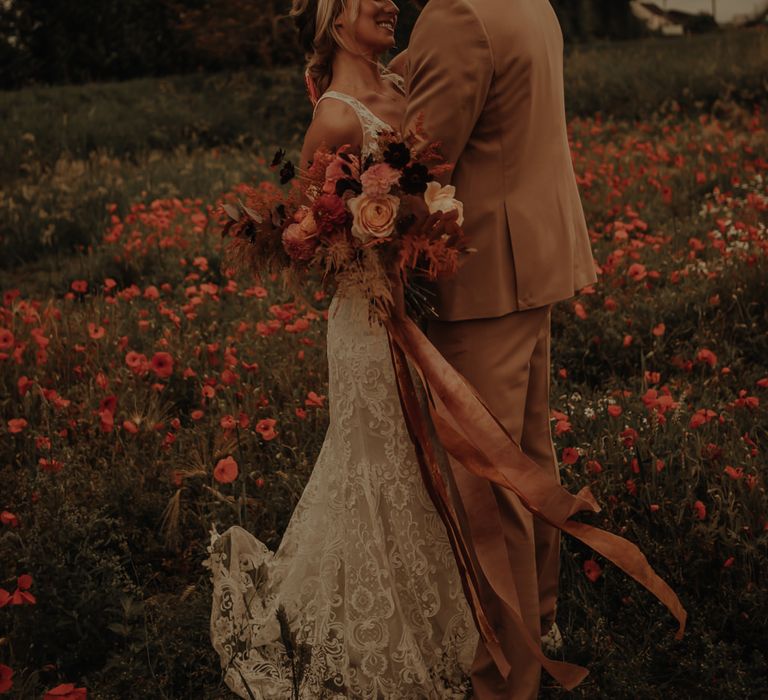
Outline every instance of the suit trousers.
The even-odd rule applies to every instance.
[[[450,363],[465,377],[528,456],[559,479],[557,460],[551,436],[549,402],[550,378],[550,336],[551,304],[494,318],[453,321],[430,321],[427,330],[429,339]],[[492,489],[499,509],[508,558],[497,565],[511,569],[518,593],[524,622],[535,640],[547,631],[555,619],[560,561],[560,531],[537,519],[522,504],[514,493],[488,482],[477,487]],[[471,673],[475,700],[532,700],[538,697],[541,668],[510,621],[507,608],[481,575],[480,595],[512,670],[505,681],[480,640]],[[463,505],[457,502],[457,513],[465,533],[469,532]]]

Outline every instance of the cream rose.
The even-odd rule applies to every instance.
[[[390,236],[394,231],[396,219],[399,208],[399,199],[391,195],[385,195],[377,197],[373,197],[363,194],[348,201],[348,206],[353,215],[352,235],[365,242],[371,238],[384,238]]]
[[[437,181],[432,181],[427,184],[427,188],[424,194],[424,199],[431,214],[439,211],[447,213],[456,210],[458,213],[457,223],[460,227],[464,222],[463,208],[463,203],[455,198],[455,187],[451,185],[441,186]]]

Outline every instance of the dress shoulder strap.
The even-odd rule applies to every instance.
[[[327,91],[319,98],[315,108],[315,113],[320,102],[325,98],[336,99],[345,103],[351,107],[355,112],[360,122],[363,135],[362,150],[364,154],[370,152],[378,136],[384,131],[390,131],[390,126],[379,118],[358,99],[344,93],[333,91]]]

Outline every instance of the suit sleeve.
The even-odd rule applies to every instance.
[[[422,114],[427,140],[441,142],[441,153],[448,163],[455,164],[463,151],[482,111],[488,94],[494,69],[491,47],[484,27],[474,10],[466,0],[430,0],[413,30],[408,50],[407,94],[408,102],[403,124],[403,135],[414,131],[419,118]]]

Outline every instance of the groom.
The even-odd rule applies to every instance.
[[[450,179],[465,207],[464,229],[477,252],[468,257],[456,276],[437,285],[439,320],[429,322],[429,339],[478,392],[521,447],[541,468],[557,474],[558,468],[550,431],[550,313],[552,304],[597,281],[567,138],[564,102],[562,33],[549,0],[429,0],[413,30],[405,66],[408,102],[402,133],[413,132],[420,116],[429,141],[440,141],[443,156],[456,166]],[[494,591],[516,591],[525,627],[532,638],[559,639],[555,621],[559,568],[559,531],[534,518],[512,493],[454,466],[456,507],[469,543],[492,535],[496,550],[479,563],[481,596],[512,672],[504,679],[481,640],[471,671],[476,700],[530,700],[538,696],[541,666],[524,643],[519,625],[513,624],[509,609]]]

